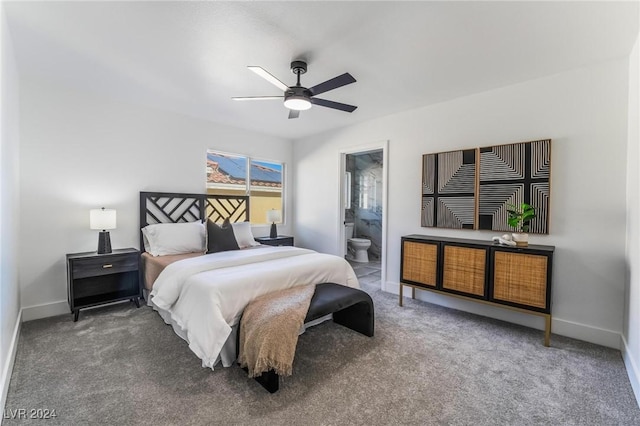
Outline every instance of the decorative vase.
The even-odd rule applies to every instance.
[[[528,245],[528,237],[529,237],[528,233],[512,233],[512,237],[514,242],[516,242],[516,246],[519,247],[527,247]]]

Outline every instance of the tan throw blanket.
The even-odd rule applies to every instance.
[[[239,352],[238,361],[242,367],[248,367],[249,377],[259,377],[262,373],[273,369],[279,376],[288,376],[292,374],[292,368],[299,332],[304,322],[316,285],[303,285],[266,294],[254,300],[248,304],[243,313],[240,325]]]

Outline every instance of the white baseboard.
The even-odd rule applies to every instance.
[[[574,322],[557,318],[552,318],[552,333],[608,347],[619,350],[621,349],[621,333],[584,324]]]
[[[22,320],[22,308],[18,314],[15,326],[6,361],[3,367],[0,385],[1,386],[0,405],[4,410],[11,377],[16,355]]]
[[[416,297],[435,304],[476,314],[541,330],[544,330],[544,320],[540,317],[499,308],[451,297],[445,294],[425,291],[416,291]],[[621,333],[592,326],[585,324],[577,323],[552,316],[552,333],[620,350],[621,346]],[[383,290],[395,294],[399,294],[399,283],[386,281],[383,286]],[[405,286],[403,295],[411,297],[411,288]]]
[[[38,305],[27,307],[22,308],[22,320],[24,322],[42,318],[50,317],[65,314],[70,314],[69,306],[67,300]]]
[[[54,302],[22,308],[22,320],[23,322],[50,317],[62,315],[68,315],[71,317],[68,301],[57,301],[59,302]],[[108,302],[100,305],[84,308],[82,310],[95,309],[115,304],[128,303],[129,301],[125,299],[112,302]]]
[[[633,354],[631,353],[623,334],[622,339],[622,354],[630,382],[636,398],[639,408],[640,406],[640,370],[639,366],[635,363]]]

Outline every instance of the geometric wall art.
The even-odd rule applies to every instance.
[[[479,149],[478,229],[500,231],[515,231],[507,225],[508,205],[519,205],[524,202],[534,206],[536,217],[530,221],[529,233],[548,233],[549,225],[550,163],[551,159],[551,139],[489,147]]]
[[[476,173],[477,149],[469,149],[442,153],[423,155],[422,188],[421,226],[428,227],[466,229],[475,229],[476,225]]]

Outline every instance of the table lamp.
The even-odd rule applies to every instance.
[[[272,209],[267,211],[267,222],[271,222],[270,237],[271,238],[277,238],[277,231],[276,222],[281,222],[282,218],[281,211],[279,210]]]
[[[95,230],[100,230],[97,253],[100,254],[106,254],[112,252],[110,240],[110,235],[107,230],[116,228],[116,210],[112,209],[105,209],[104,207],[100,209],[90,209],[90,229]]]

